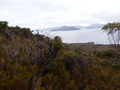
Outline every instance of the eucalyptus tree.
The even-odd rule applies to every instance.
[[[118,55],[118,59],[120,60],[120,23],[118,22],[114,22],[112,23],[108,23],[101,29],[104,30],[106,32],[107,32],[108,39],[110,43],[115,45],[116,51]]]
[[[62,40],[60,36],[55,36],[52,42],[53,46],[53,50],[56,52],[60,50],[62,47]]]
[[[8,22],[6,21],[0,21],[0,33],[4,31],[6,28],[7,30],[8,24]]]

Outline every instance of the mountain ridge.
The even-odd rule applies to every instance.
[[[97,28],[101,28],[105,25],[104,24],[96,23],[92,24],[91,24],[87,26],[78,25],[74,25],[73,27],[79,28],[79,30],[82,29],[88,29]],[[54,27],[50,27],[41,29],[37,29],[35,30],[44,31],[49,31],[60,28],[60,27],[64,27],[62,26],[56,26]],[[68,26],[68,27],[72,27],[73,26]],[[63,25],[66,26],[68,25]]]
[[[49,30],[52,31],[66,31],[75,30],[79,30],[81,29],[74,27],[76,26],[63,26],[55,29]]]

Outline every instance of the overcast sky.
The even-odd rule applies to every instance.
[[[49,27],[53,26],[72,25],[87,25],[95,23],[104,23],[116,21],[120,21],[120,0],[0,0],[0,21],[8,21],[10,26],[15,26],[17,25],[23,27],[28,27],[32,29],[35,29]]]

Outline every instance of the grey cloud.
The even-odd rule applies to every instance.
[[[74,1],[75,2],[74,3],[70,3],[66,1],[66,3],[63,2],[59,4],[60,0],[57,4],[56,1],[54,4],[54,0],[0,0],[0,12],[1,12],[0,16],[0,20],[5,20],[9,22],[12,25],[29,26],[33,28],[34,27],[40,27],[57,26],[66,25],[85,24],[89,24],[102,22],[106,21],[119,20],[120,13],[118,12],[111,12],[107,10],[101,10],[101,12],[94,14],[94,9],[92,13],[87,11],[88,10],[90,11],[88,7],[85,5],[82,6],[82,4],[79,5],[79,3]],[[73,0],[71,0],[72,2],[73,2]],[[87,9],[84,9],[85,8]]]
[[[93,15],[92,18],[95,18],[100,20],[101,21],[107,22],[116,21],[120,21],[120,12],[110,12],[106,10],[101,12],[100,12]]]
[[[0,6],[2,10],[8,10],[14,12],[24,12],[22,13],[29,12],[27,13],[31,12],[35,12],[33,11],[37,9],[39,13],[40,12],[44,12],[48,11],[49,12],[57,10],[66,10],[67,8],[60,5],[56,5],[51,2],[49,1],[51,0],[9,0],[5,2],[5,0],[1,0],[3,1],[0,1],[1,5],[2,6]]]

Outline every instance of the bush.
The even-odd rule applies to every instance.
[[[52,43],[53,45],[53,49],[55,52],[59,51],[62,47],[62,42],[61,37],[57,36],[55,37],[54,38]]]
[[[0,21],[0,33],[1,33],[5,32],[3,31],[8,28],[8,22],[6,21]]]
[[[104,57],[113,58],[117,57],[117,55],[115,51],[116,50],[110,49],[108,50],[104,52],[103,51],[103,55]]]

